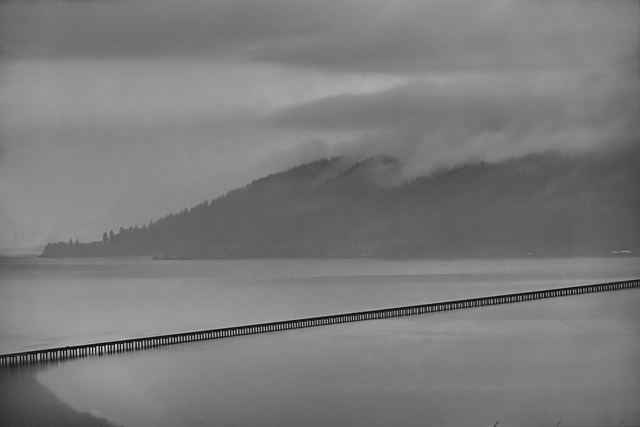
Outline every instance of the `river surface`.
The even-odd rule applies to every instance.
[[[251,425],[298,426],[350,425],[491,426],[500,419],[500,426],[554,425],[562,419],[562,425],[640,425],[640,291],[623,291],[350,324],[181,345],[140,352],[59,363],[38,373],[37,379],[71,407],[126,425]],[[495,260],[248,260],[158,261],[141,258],[94,260],[4,260],[0,266],[0,353],[99,341],[430,302],[502,293],[640,278],[640,259],[631,257]]]

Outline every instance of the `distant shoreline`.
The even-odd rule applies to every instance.
[[[0,255],[0,261],[6,260],[45,259],[115,259],[138,258],[146,258],[158,261],[179,261],[202,260],[266,260],[289,259],[293,260],[302,259],[350,260],[360,259],[401,260],[452,260],[475,259],[524,259],[547,258],[608,258],[631,257],[640,257],[640,250],[634,250],[630,251],[625,250],[621,251],[612,251],[604,253],[550,254],[531,254],[470,256],[460,255],[424,257],[418,256],[325,256],[318,255],[316,256],[240,256],[231,256],[227,255],[215,256],[193,256],[177,257],[179,256],[143,255],[103,256],[93,257],[63,257],[43,256],[43,254],[19,255],[14,256]]]
[[[176,257],[156,256],[152,256],[151,259],[154,260],[182,260],[180,261],[187,260],[213,260],[228,259],[230,258],[226,256],[204,257]]]
[[[237,256],[188,257],[152,256],[151,259],[158,261],[180,261],[203,260],[245,260],[270,259],[274,260],[279,259],[315,259],[338,260],[354,260],[358,259],[387,260],[450,260],[473,259],[523,259],[546,258],[587,258],[594,257],[598,258],[605,257],[640,257],[640,252],[624,251],[599,254],[532,254],[509,256],[477,256],[473,257],[461,256],[425,257],[363,256],[344,257],[338,256],[310,256],[288,257],[266,256],[245,257]],[[116,257],[102,257],[105,258],[118,258]]]

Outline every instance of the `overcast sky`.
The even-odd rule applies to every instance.
[[[218,196],[263,175],[325,156],[348,155],[356,158],[383,153],[401,158],[408,177],[473,159],[495,160],[548,149],[573,150],[609,149],[638,140],[640,2],[632,0],[188,0],[23,0],[0,2],[2,60],[0,68],[0,249],[69,239],[98,240],[104,230],[137,224]]]

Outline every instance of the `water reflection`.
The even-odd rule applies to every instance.
[[[564,425],[616,425],[624,418],[625,425],[640,424],[640,366],[640,291],[630,290],[452,312],[333,326],[189,344],[115,356],[85,359],[61,364],[38,374],[38,380],[76,409],[96,414],[122,425],[188,425],[199,422],[206,425],[341,426],[361,425],[456,426],[491,426],[500,419],[500,426],[552,426],[562,419]]]

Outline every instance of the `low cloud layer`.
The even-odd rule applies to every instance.
[[[41,239],[97,239],[105,229],[136,224],[219,195],[254,178],[319,157],[346,154],[355,158],[386,153],[402,159],[406,175],[413,176],[473,159],[495,160],[542,150],[609,150],[619,145],[639,143],[640,5],[634,1],[452,0],[275,0],[183,1],[171,0],[10,0],[0,4],[1,43],[0,96],[0,207],[6,220],[0,224],[0,247],[17,235],[38,235]]]
[[[271,117],[275,126],[294,130],[359,131],[360,135],[344,150],[359,153],[381,152],[394,155],[405,161],[412,174],[426,173],[438,166],[450,166],[469,159],[499,160],[508,157],[552,149],[561,151],[586,150],[600,147],[638,143],[638,85],[633,76],[591,72],[562,73],[488,74],[457,79],[448,83],[425,82],[408,84],[377,93],[333,96],[278,111]]]

